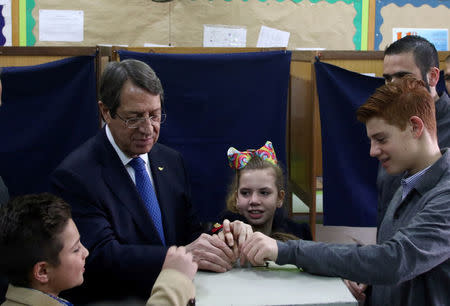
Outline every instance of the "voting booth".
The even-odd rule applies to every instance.
[[[272,142],[281,167],[286,170],[286,116],[291,52],[283,50],[212,48],[183,48],[149,49],[145,50],[132,48],[113,49],[117,59],[136,59],[145,62],[154,69],[161,81],[164,89],[163,111],[167,113],[167,119],[161,128],[160,136],[158,141],[182,153],[190,180],[193,206],[202,222],[221,222],[217,218],[224,211],[227,190],[236,171],[229,167],[226,152],[231,145],[239,150],[260,149],[268,140]],[[285,213],[285,209],[279,209],[277,213]]]
[[[363,103],[373,90],[384,83],[382,79],[384,55],[382,51],[370,51],[366,52],[350,51],[293,51],[290,74],[290,97],[288,113],[288,153],[290,180],[290,186],[292,190],[309,208],[309,215],[311,227],[314,236],[316,217],[316,196],[319,189],[318,179],[324,176],[323,132],[322,127],[329,124],[330,119],[321,123],[321,106],[319,102],[318,87],[318,75],[320,75],[325,94],[344,106],[350,98],[346,93],[360,92],[359,103]],[[342,199],[342,190],[338,190],[340,194],[327,203],[326,189],[327,182],[324,181],[323,199],[324,203],[324,225],[361,226],[375,226],[376,200],[373,194],[373,184],[370,204],[364,207],[364,201],[350,205]],[[346,174],[342,173],[328,182],[328,187],[331,183],[338,189],[346,178]],[[439,52],[440,68],[445,67],[444,61],[450,52]],[[340,118],[341,112],[338,105],[331,117]],[[357,85],[356,81],[361,81],[369,86]],[[293,215],[301,214],[294,210],[290,210]],[[443,89],[442,82],[438,87],[438,91]],[[348,120],[344,120],[341,125],[347,125]],[[372,166],[372,177],[376,177]],[[362,186],[354,185],[355,190]],[[340,90],[344,97],[338,95]],[[349,193],[353,193],[350,187]]]
[[[270,85],[278,84],[278,92],[264,110],[268,110],[264,116],[274,120],[274,128],[267,130],[261,129],[265,125],[255,120],[249,124],[246,118],[258,117],[256,110],[237,111],[217,114],[223,125],[242,125],[238,133],[250,135],[256,133],[261,136],[241,142],[230,134],[214,152],[206,155],[216,157],[204,165],[189,156],[190,173],[203,173],[203,176],[191,178],[199,205],[203,220],[209,222],[225,207],[224,197],[233,171],[227,167],[225,153],[228,146],[234,146],[241,150],[260,147],[268,140],[272,140],[278,156],[286,173],[288,186],[309,208],[309,221],[314,236],[316,220],[316,194],[320,187],[317,178],[324,177],[323,162],[322,132],[316,68],[317,63],[328,64],[355,73],[381,77],[383,69],[383,51],[362,52],[354,51],[288,51],[278,48],[165,48],[151,47],[133,48],[96,46],[98,47],[0,47],[0,63],[3,68],[2,79],[4,85],[3,105],[0,109],[0,116],[4,116],[2,132],[2,139],[10,139],[13,129],[20,131],[24,127],[11,125],[11,103],[8,74],[16,69],[15,73],[24,73],[26,69],[18,71],[18,67],[29,66],[34,71],[38,71],[42,64],[77,57],[91,57],[88,64],[89,78],[77,78],[88,80],[89,86],[80,85],[84,96],[88,96],[91,101],[86,109],[80,112],[80,123],[89,120],[90,131],[54,158],[43,173],[47,174],[65,155],[100,127],[96,93],[99,77],[108,62],[120,60],[120,51],[149,55],[168,65],[173,59],[178,57],[188,61],[199,60],[199,55],[215,60],[215,56],[223,55],[231,64],[233,55],[249,62],[259,58],[253,54],[269,58],[277,52],[281,65],[268,74],[247,66],[242,72],[228,69],[228,76],[219,82],[216,75],[225,75],[220,69],[233,67],[229,65],[218,65],[203,74],[205,81],[191,74],[189,78],[200,85],[210,79],[216,80],[219,89],[232,85],[236,87],[227,91],[248,92],[245,101],[254,101]],[[324,196],[324,225],[371,226],[371,217],[355,213],[359,208],[327,202],[325,185]],[[192,87],[180,87],[188,96],[187,100],[191,107],[202,113],[206,122],[212,123],[197,126],[198,131],[191,131],[202,135],[217,122],[209,115],[211,110],[207,103],[213,95],[207,93],[193,95]],[[16,194],[46,190],[38,179],[31,175],[28,183],[22,186],[16,181],[11,181],[7,164],[0,161],[2,173],[12,195]],[[172,83],[187,77],[186,71],[166,73],[166,68],[158,68],[166,91],[167,107],[175,107],[171,101],[181,98],[180,94],[174,94],[171,86],[179,87],[181,83]],[[192,135],[188,136],[191,144],[182,143],[176,133],[165,127],[162,131],[161,140],[182,152],[200,148]],[[204,182],[210,182],[213,175],[203,169],[212,168],[212,173],[221,173],[219,186],[210,198],[203,200],[203,193],[207,193]],[[18,92],[26,94],[30,102],[39,97],[32,91],[30,86],[41,79],[32,78],[28,81],[18,85]],[[168,123],[174,118],[186,125],[177,127],[174,131],[183,130],[189,122],[182,117],[184,110],[175,108],[170,110]],[[25,147],[16,147],[3,151],[2,161],[14,159],[14,152],[20,152]],[[293,216],[302,215],[293,208],[287,196],[286,211]],[[440,64],[443,68],[445,59],[450,52],[439,52]],[[59,97],[61,101],[74,100],[73,92],[66,92],[68,99]],[[79,125],[66,129],[77,136]],[[246,70],[255,71],[254,76],[246,75]],[[219,117],[224,114],[228,114],[228,122]],[[42,153],[41,159],[49,160],[47,153]],[[18,117],[26,109],[15,110]],[[28,132],[33,133],[35,126],[28,126]],[[198,68],[192,68],[188,73],[198,72]],[[249,125],[253,130],[243,132]],[[232,93],[227,103],[233,102]],[[222,136],[226,136],[229,130],[224,130]],[[246,76],[236,81],[236,76]],[[199,118],[196,123],[204,123]],[[53,147],[47,146],[51,153]],[[171,65],[178,69],[182,66]],[[214,146],[208,146],[206,152]],[[214,139],[210,134],[207,139]],[[169,82],[167,87],[163,82]],[[39,165],[39,161],[32,164]]]
[[[97,47],[25,47],[0,47],[1,77],[3,88],[0,112],[0,138],[2,142],[2,149],[0,153],[0,172],[11,196],[49,191],[49,175],[67,155],[97,132],[99,125],[99,119],[96,94],[97,72]]]

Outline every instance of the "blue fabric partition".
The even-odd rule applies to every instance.
[[[29,193],[49,191],[49,175],[66,155],[96,133],[99,127],[99,118],[96,100],[95,55],[69,58],[40,65],[24,67],[4,67],[1,76],[3,86],[2,105],[0,109],[0,173],[12,196]]]
[[[336,66],[316,61],[315,66],[320,111],[322,138],[323,166],[323,192],[324,224],[340,226],[376,226],[377,201],[376,186],[376,181],[378,162],[375,158],[370,158],[370,144],[364,125],[356,120],[355,112],[359,106],[363,104],[376,88],[384,84],[384,79],[370,77],[346,70]]]
[[[285,135],[287,99],[291,53],[282,51],[250,53],[220,54],[156,54],[119,51],[121,60],[132,58],[146,62],[152,67],[160,78],[165,91],[164,108],[168,116],[166,121],[161,128],[160,142],[181,152],[186,162],[191,183],[193,203],[202,221],[215,221],[224,208],[227,188],[234,173],[228,165],[226,155],[227,150],[231,145],[240,150],[262,147],[266,140],[271,140],[282,165],[286,165]]]

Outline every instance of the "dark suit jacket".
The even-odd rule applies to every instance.
[[[4,183],[2,178],[0,176],[0,206],[6,204],[9,200],[9,196],[8,189]]]
[[[1,177],[0,178],[0,206],[5,204],[7,203],[9,199],[9,195],[8,190]],[[0,274],[0,303],[4,302],[5,300],[5,296],[8,286],[8,281],[6,277]]]
[[[107,138],[104,128],[99,133],[69,155],[52,174],[52,186],[53,192],[65,199],[72,207],[73,216],[80,233],[82,242],[91,253],[87,259],[84,284],[67,296],[72,302],[77,303],[100,300],[114,300],[132,297],[137,297],[146,300],[162,266],[168,245],[184,245],[194,240],[201,233],[201,228],[192,209],[187,175],[181,155],[177,152],[161,144],[155,144],[148,155],[157,195],[161,210],[166,243],[167,247],[163,247],[157,232],[134,184],[113,147]]]

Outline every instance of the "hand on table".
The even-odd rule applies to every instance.
[[[178,271],[184,274],[191,280],[193,280],[198,268],[197,263],[193,261],[193,257],[191,253],[186,252],[186,248],[181,246],[182,247],[171,246],[168,250],[163,264],[162,269],[173,269]]]
[[[252,235],[253,231],[250,225],[238,220],[231,222],[225,218],[222,225],[223,225],[222,231],[217,234],[219,238],[227,244],[233,251],[235,258],[238,258],[240,255],[239,249],[242,244]],[[241,263],[245,263],[245,259],[241,258]]]
[[[192,253],[194,261],[198,264],[198,269],[208,270],[216,272],[225,272],[231,269],[233,263],[237,260],[232,250],[216,235],[201,234],[201,236],[191,243],[186,246],[186,250],[191,253]]]
[[[241,254],[241,261],[242,259],[242,254],[252,265],[257,266],[264,265],[265,261],[269,260],[276,261],[278,254],[278,248],[276,240],[265,235],[259,232],[255,232],[248,238],[240,248]]]
[[[366,298],[366,294],[363,292],[367,289],[368,285],[366,284],[360,283],[356,283],[356,282],[344,279],[344,282],[356,300],[360,301],[364,301]]]

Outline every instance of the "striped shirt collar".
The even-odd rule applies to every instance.
[[[431,165],[420,171],[415,174],[408,177],[408,173],[405,174],[401,180],[402,192],[402,201],[417,184],[421,179],[423,175],[431,166]]]

